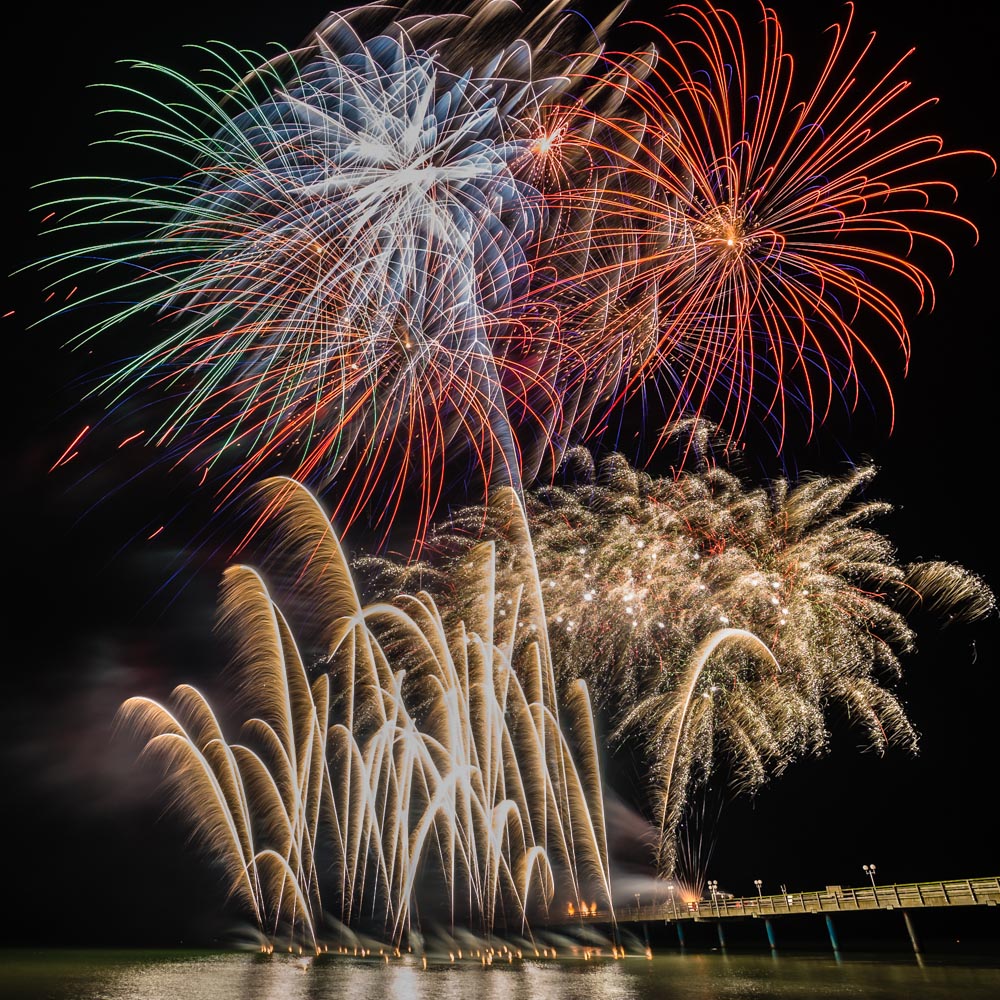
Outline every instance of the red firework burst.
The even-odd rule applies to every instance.
[[[780,451],[791,409],[802,412],[810,435],[838,399],[853,411],[872,377],[887,392],[892,426],[892,389],[885,348],[900,354],[904,374],[911,343],[899,293],[915,289],[918,309],[934,305],[931,279],[912,253],[919,245],[937,247],[953,262],[946,234],[954,222],[978,236],[972,223],[950,207],[957,191],[936,169],[952,157],[989,156],[969,150],[947,151],[940,137],[916,131],[914,118],[935,100],[907,101],[909,83],[898,75],[911,51],[878,73],[869,68],[874,33],[857,46],[849,45],[854,6],[829,31],[832,44],[813,81],[803,86],[774,10],[761,5],[760,40],[745,41],[735,15],[708,4],[678,6],[668,31],[643,23],[656,40],[645,52],[608,53],[602,80],[622,96],[614,115],[577,111],[587,135],[596,183],[558,196],[592,221],[571,231],[552,255],[568,262],[551,290],[567,299],[561,327],[588,364],[580,379],[589,382],[595,405],[584,412],[590,431],[600,431],[610,413],[655,383],[671,418],[687,414],[711,417],[737,441],[754,415],[775,426]],[[573,274],[582,254],[588,263]]]

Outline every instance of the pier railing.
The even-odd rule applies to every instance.
[[[634,906],[624,905],[616,909],[617,922],[699,920],[744,917],[769,917],[789,914],[822,913],[869,910],[914,909],[929,907],[984,905],[1000,905],[1000,876],[974,879],[851,887],[828,886],[822,891],[790,892],[777,895],[761,895],[733,898],[719,894],[691,903],[674,898]],[[591,922],[608,921],[608,912],[598,910],[576,918]]]

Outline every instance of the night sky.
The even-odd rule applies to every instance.
[[[6,350],[6,644],[0,712],[6,941],[169,945],[215,939],[232,923],[219,878],[186,841],[186,828],[164,810],[156,770],[136,764],[136,744],[111,728],[117,706],[133,693],[163,697],[181,680],[219,692],[225,655],[213,633],[216,589],[223,562],[217,554],[184,559],[183,548],[203,521],[196,506],[150,542],[148,526],[168,522],[182,503],[167,472],[122,485],[140,470],[130,459],[87,450],[63,469],[48,471],[96,408],[76,405],[89,374],[88,357],[59,347],[72,332],[72,319],[28,329],[44,312],[37,275],[9,277],[0,306]],[[836,721],[830,755],[796,764],[752,801],[726,805],[716,829],[710,874],[731,892],[752,892],[754,878],[800,890],[863,883],[862,863],[876,862],[880,881],[903,881],[1000,875],[1000,834],[995,819],[1000,627],[996,619],[943,630],[917,619],[918,653],[905,658],[900,693],[921,736],[920,754],[863,752],[863,734]],[[880,526],[907,560],[942,559],[961,564],[1000,590],[996,540],[997,274],[1000,265],[997,186],[985,159],[956,161],[949,176],[959,187],[958,208],[982,230],[979,245],[956,229],[954,275],[943,254],[920,254],[939,294],[935,310],[917,315],[914,296],[904,296],[914,353],[907,378],[892,358],[898,415],[892,435],[884,411],[820,429],[816,441],[785,458],[795,470],[834,474],[870,455],[880,470],[869,494],[897,508]],[[144,7],[115,3],[70,7],[57,17],[49,4],[24,5],[6,48],[6,274],[29,264],[48,249],[39,239],[34,184],[63,175],[119,171],[113,150],[88,145],[111,134],[112,124],[96,117],[109,98],[89,85],[130,80],[119,59],[142,58],[192,71],[202,63],[183,45],[217,39],[259,49],[271,41],[294,47],[329,10],[324,4],[235,5],[182,3]],[[975,147],[997,155],[995,32],[983,5],[956,1],[916,20],[909,3],[859,0],[856,32],[878,31],[873,63],[884,66],[915,45],[905,73],[918,96],[940,97],[940,105],[920,118],[920,129],[943,134],[948,149]],[[840,3],[776,1],[801,71],[826,53],[821,30],[843,10]],[[634,794],[638,776],[619,766],[622,795]]]

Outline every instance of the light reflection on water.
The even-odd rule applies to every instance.
[[[827,958],[746,955],[690,954],[589,962],[534,961],[484,968],[471,961],[458,966],[431,964],[425,971],[412,956],[386,964],[329,956],[310,963],[284,956],[263,957],[236,953],[65,951],[11,951],[0,954],[0,997],[16,1000],[315,1000],[344,997],[354,1000],[637,1000],[836,1000],[855,997],[865,1000],[953,1000],[996,1000],[1000,995],[1000,966],[919,965],[880,957],[869,961],[854,958],[839,963]]]

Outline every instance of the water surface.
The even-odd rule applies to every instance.
[[[347,997],[351,1000],[648,1000],[842,1000],[917,1000],[921,998],[996,1000],[1000,995],[1000,964],[917,964],[911,957],[853,957],[836,961],[831,957],[707,954],[668,954],[652,958],[630,957],[623,960],[530,960],[484,968],[474,960],[458,964],[431,962],[425,970],[412,955],[386,965],[383,961],[329,955],[310,962],[290,956],[185,951],[11,950],[0,953],[0,997],[21,1000],[310,1000]]]

